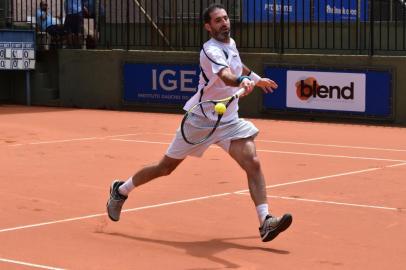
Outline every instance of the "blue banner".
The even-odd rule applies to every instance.
[[[390,71],[378,71],[362,70],[358,71],[332,70],[286,68],[282,68],[265,67],[265,76],[271,78],[277,82],[279,86],[272,94],[264,95],[263,104],[264,108],[282,111],[318,111],[349,114],[353,115],[383,117],[387,118],[392,116],[392,75]]]
[[[247,23],[260,22],[280,22],[283,14],[283,22],[298,22],[321,21],[356,21],[358,17],[358,21],[365,21],[368,19],[367,12],[368,11],[367,0],[283,0],[243,0],[242,7],[243,12],[242,21]]]
[[[315,2],[314,11],[314,21],[351,21],[356,21],[358,17],[358,21],[366,21],[368,18],[367,10],[368,12],[367,0],[319,0]]]
[[[283,18],[285,22],[290,21],[310,21],[310,0],[300,0],[296,1],[292,0],[244,0],[242,8],[243,12],[243,16],[242,20],[249,23],[256,22],[274,22],[272,21],[280,22],[283,13]]]
[[[164,104],[183,104],[196,92],[198,84],[200,70],[198,65],[174,65],[152,64],[140,64],[126,63],[124,66],[124,101],[129,102],[151,103]]]
[[[17,42],[22,43],[20,42],[36,44],[35,43],[36,34],[34,30],[13,30],[1,29],[0,32],[0,42]]]

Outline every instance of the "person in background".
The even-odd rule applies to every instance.
[[[81,37],[83,33],[83,5],[82,0],[65,0],[64,4],[66,16],[64,24],[65,31],[67,32],[67,40],[69,48],[80,48],[81,42]]]
[[[36,25],[37,31],[44,32],[48,33],[51,37],[51,43],[57,43],[62,42],[62,39],[64,35],[65,34],[63,25],[59,24],[58,23],[58,18],[56,17],[52,17],[52,16],[48,11],[48,5],[45,1],[41,1],[39,5],[39,7],[36,12]]]

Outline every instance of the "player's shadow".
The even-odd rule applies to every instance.
[[[223,268],[238,268],[241,266],[222,258],[215,256],[217,253],[231,249],[252,250],[256,250],[264,252],[267,252],[284,255],[291,253],[289,251],[263,247],[251,246],[235,243],[229,241],[236,240],[258,238],[257,236],[228,238],[217,239],[213,239],[205,241],[192,241],[188,242],[156,239],[129,235],[121,233],[116,233],[100,232],[108,235],[121,237],[129,239],[173,247],[175,248],[184,250],[188,254],[195,257],[207,259],[216,263],[223,265],[222,269]],[[212,269],[218,269],[217,267]]]

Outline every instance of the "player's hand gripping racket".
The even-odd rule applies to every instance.
[[[239,98],[245,91],[245,89],[241,88],[233,95],[224,99],[218,100],[209,100],[201,102],[195,105],[189,110],[185,114],[181,123],[181,133],[184,140],[188,143],[194,145],[202,143],[212,136],[215,131],[219,125],[220,121],[224,114],[227,108],[234,100]]]

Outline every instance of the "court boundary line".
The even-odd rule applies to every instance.
[[[393,162],[406,162],[406,160],[392,159],[373,157],[348,156],[342,155],[322,154],[312,153],[302,152],[282,151],[274,150],[260,149],[256,149],[257,152],[273,153],[280,154],[305,155],[308,156],[329,157],[330,158],[344,158],[349,159],[370,160],[378,161]],[[161,145],[167,145],[171,144],[169,142],[155,141],[142,140],[122,139],[111,139],[111,141],[131,142],[136,143],[158,144]],[[220,147],[213,145],[208,148],[222,149]]]
[[[29,145],[35,145],[48,144],[68,142],[81,141],[99,140],[108,139],[111,141],[119,141],[126,142],[143,143],[152,144],[169,145],[169,142],[155,141],[142,140],[122,139],[114,139],[117,137],[121,137],[139,135],[143,135],[146,133],[136,133],[132,134],[128,134],[114,135],[99,137],[92,137],[71,139],[36,142],[34,142],[23,144],[18,144],[8,145],[9,147],[13,147]],[[257,149],[257,152],[273,153],[280,154],[284,154],[301,155],[322,157],[337,158],[357,159],[362,160],[370,160],[390,162],[406,162],[406,160],[395,159],[391,159],[375,157],[350,156],[342,155],[323,154],[303,152],[281,151],[275,150],[261,149]],[[220,148],[220,147],[212,145],[210,148]]]
[[[383,148],[376,147],[356,146],[345,145],[325,144],[312,143],[302,142],[284,141],[274,140],[270,140],[256,139],[256,141],[269,143],[286,144],[300,145],[315,146],[327,147],[336,148],[344,148],[353,149],[374,150],[385,151],[402,152],[406,152],[406,149]]]
[[[239,191],[229,192],[211,195],[209,195],[192,198],[157,204],[138,207],[134,208],[124,209],[121,213],[129,212],[133,212],[153,208],[157,208],[163,206],[179,204],[187,202],[195,201],[212,198],[225,196],[247,192],[249,190],[241,190]],[[0,229],[0,233],[25,229],[44,226],[49,225],[81,220],[104,216],[106,216],[106,213],[99,213],[95,214],[57,220],[39,223],[6,228]],[[336,174],[318,177],[283,183],[268,186],[265,188],[274,188],[279,186],[283,186],[313,181],[321,180],[338,177],[349,175],[362,173],[386,168],[390,166],[397,166],[406,165],[406,161],[405,163],[394,164],[382,167],[371,168],[367,169],[347,172],[339,174]]]
[[[114,138],[118,137],[135,136],[140,135],[144,135],[144,133],[131,133],[129,134],[124,134],[112,135],[97,137],[84,137],[80,138],[64,139],[57,140],[41,141],[23,143],[6,145],[4,146],[13,147],[23,146],[30,145],[52,144],[68,142],[83,141],[100,140]]]
[[[318,203],[323,204],[327,204],[344,206],[348,206],[366,208],[397,211],[403,211],[403,209],[401,208],[391,207],[372,205],[361,204],[349,203],[332,201],[324,200],[319,200],[306,198],[302,198],[290,196],[283,196],[267,195],[268,198],[278,199],[289,200],[294,200],[308,202]],[[240,195],[245,195],[249,196],[251,194],[244,192],[245,193],[239,192],[241,193],[234,193]]]
[[[28,145],[32,145],[47,144],[69,142],[80,141],[93,140],[106,139],[110,138],[131,136],[146,135],[152,135],[150,134],[169,136],[174,136],[176,133],[152,132],[143,132],[139,133],[119,134],[114,135],[100,136],[78,138],[66,139],[55,140],[31,142],[17,144],[3,145],[6,146],[11,147]],[[340,148],[357,149],[372,150],[385,151],[402,152],[406,152],[406,149],[384,148],[375,147],[357,146],[345,145],[329,144],[325,144],[302,142],[287,141],[273,140],[257,139],[255,140],[258,142],[272,143],[285,144],[302,145],[315,146],[325,147]]]
[[[277,188],[275,187],[285,186],[302,183],[311,182],[328,179],[338,177],[346,176],[350,175],[363,173],[367,172],[376,171],[387,167],[389,166],[385,166],[383,167],[377,167],[360,170],[353,171],[342,173],[318,177],[314,177],[300,180],[287,182],[278,184],[270,185],[266,186],[266,189]],[[247,189],[243,189],[245,190],[236,191],[233,193],[244,193],[250,191]],[[398,163],[401,164],[406,165],[406,163]]]
[[[4,229],[0,229],[0,233],[19,230],[31,228],[38,227],[55,224],[81,220],[87,219],[104,216],[108,215],[105,213],[97,213],[99,214],[94,214],[70,218],[45,222],[33,224],[18,226]],[[178,204],[206,199],[225,196],[233,194],[230,192],[226,192],[228,193],[223,193],[198,197],[186,199],[163,203],[132,208],[122,210],[122,213],[129,212],[133,212],[153,208],[157,208],[163,206]]]
[[[44,265],[31,263],[15,260],[14,260],[3,258],[0,257],[0,262],[9,263],[13,264],[22,265],[30,267],[38,268],[42,269],[55,270],[66,270],[63,268],[55,267]]]
[[[256,138],[255,141],[260,142],[272,143],[285,144],[301,145],[316,146],[326,147],[339,148],[359,149],[370,150],[388,151],[401,152],[406,152],[406,149],[385,148],[374,147],[360,146],[343,145],[329,144],[322,144],[314,143],[302,142],[286,141],[274,140],[270,140],[260,139]],[[143,133],[146,134],[154,134],[168,136],[174,136],[174,134],[168,133],[163,133],[153,132],[151,133]]]

